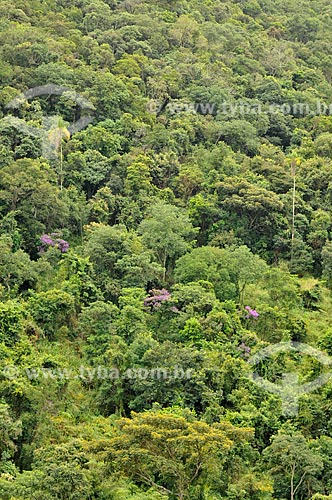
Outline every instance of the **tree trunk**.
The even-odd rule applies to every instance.
[[[62,137],[60,140],[60,191],[62,191],[63,187],[63,160],[62,143]]]
[[[293,176],[293,181],[292,202],[292,222],[291,243],[291,264],[293,260],[293,250],[295,234],[295,205],[296,185],[296,169],[295,164],[292,164],[291,172]]]
[[[290,500],[294,500],[294,481],[295,469],[295,465],[294,463],[292,467],[291,478],[291,485]]]
[[[166,275],[166,266],[167,256],[166,249],[164,253],[163,266],[163,280],[165,283]]]

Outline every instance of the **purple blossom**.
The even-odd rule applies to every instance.
[[[248,319],[249,318],[257,319],[259,317],[259,313],[254,309],[253,309],[249,306],[245,306],[245,310],[246,309],[248,313],[245,317]]]
[[[66,241],[62,239],[58,239],[57,241],[56,239],[56,244],[58,248],[59,248],[62,253],[65,253],[69,248],[69,243]]]
[[[41,245],[38,250],[42,253],[50,246],[58,248],[61,252],[62,253],[64,253],[68,251],[69,247],[69,243],[66,241],[58,237],[60,233],[51,233],[51,236],[47,234],[44,234],[40,237]],[[54,237],[57,236],[56,238]]]
[[[144,302],[144,305],[153,309],[159,308],[163,302],[168,301],[171,297],[171,296],[170,292],[165,289],[160,290],[154,289],[150,291],[151,296],[147,297]]]
[[[45,234],[40,237],[41,244],[42,243],[44,245],[54,246],[55,244],[55,243],[49,235]]]

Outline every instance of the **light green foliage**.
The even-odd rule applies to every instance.
[[[114,297],[119,295],[122,286],[146,286],[146,283],[155,278],[158,274],[160,268],[152,262],[151,253],[143,246],[141,241],[135,233],[128,231],[124,225],[118,225],[112,227],[100,224],[94,224],[89,228],[88,239],[85,249],[85,252],[89,257],[93,265],[96,281],[106,296]]]
[[[250,437],[250,429],[235,430],[229,423],[224,422],[210,426],[205,423],[182,417],[166,412],[156,412],[152,411],[144,414],[133,414],[131,419],[122,419],[119,423],[119,433],[110,442],[110,453],[109,460],[112,468],[116,470],[122,470],[127,476],[140,481],[149,486],[155,486],[161,492],[184,499],[189,497],[196,499],[202,491],[209,490],[214,483],[214,475],[220,473],[227,454],[235,443]],[[154,480],[156,472],[162,479],[158,486]],[[170,448],[177,451],[175,457]],[[204,487],[201,482],[204,476]]]
[[[283,495],[290,494],[290,499],[295,500],[298,491],[311,489],[310,484],[314,479],[315,475],[319,473],[323,468],[323,463],[320,455],[310,450],[310,447],[301,433],[294,433],[293,435],[281,434],[275,436],[270,447],[267,448],[264,453],[271,467],[272,474],[275,478],[275,488],[277,493]]]
[[[30,259],[29,255],[21,249],[17,249],[15,251],[13,238],[4,235],[0,237],[0,281],[5,293],[10,297],[20,293],[25,288],[32,287],[37,279],[36,266]]]
[[[143,242],[148,248],[152,250],[156,256],[158,263],[164,268],[163,279],[165,280],[167,268],[170,261],[183,254],[190,248],[192,239],[195,233],[194,229],[187,215],[180,209],[162,202],[158,202],[150,207],[146,219],[140,225],[138,230],[142,237]]]
[[[332,114],[332,9],[327,0],[56,0],[0,0],[0,500],[320,500],[332,497],[332,381],[300,396],[297,415],[285,415],[281,397],[258,386],[249,376],[252,369],[248,360],[264,348],[286,341],[307,343],[332,356]],[[287,372],[298,376],[300,385],[312,382],[331,368],[312,356],[284,351],[260,362],[255,369],[264,378],[279,386]],[[33,96],[46,83],[62,87],[65,91]],[[74,123],[91,113],[94,120],[77,132]],[[91,103],[91,110],[79,108],[83,98]],[[30,90],[27,100],[20,94]]]
[[[56,335],[59,328],[64,325],[71,325],[75,313],[74,304],[74,297],[67,293],[61,290],[53,289],[46,292],[40,292],[33,295],[28,303],[28,308],[32,316],[48,337],[52,340]]]
[[[236,297],[237,287],[237,283],[232,282],[229,270],[226,261],[227,251],[214,247],[200,247],[182,257],[177,260],[175,271],[175,277],[177,281],[185,283],[202,280],[210,281],[214,285],[215,293],[220,300],[224,300]]]
[[[8,405],[3,402],[0,402],[0,417],[1,415],[0,424],[0,452],[2,464],[7,460],[12,457],[16,449],[15,442],[22,432],[21,422],[13,420]]]
[[[8,301],[0,304],[0,341],[9,346],[11,346],[17,342],[20,338],[24,331],[24,320],[26,316],[26,311],[23,305],[18,302],[14,301]]]

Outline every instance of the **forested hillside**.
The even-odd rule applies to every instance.
[[[332,6],[329,0],[0,0],[0,500],[317,500],[332,499],[332,383],[329,379],[332,349]]]

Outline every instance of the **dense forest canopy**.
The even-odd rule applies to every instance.
[[[332,499],[332,384],[329,380],[332,347],[332,5],[328,0],[0,0],[0,500],[317,500]]]

